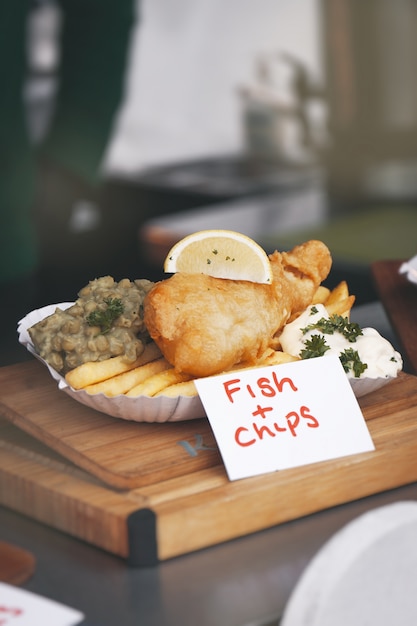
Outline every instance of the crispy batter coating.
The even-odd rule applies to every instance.
[[[214,278],[203,274],[178,273],[167,279],[156,284],[146,296],[144,304],[144,321],[150,334],[168,361],[179,371],[198,377],[202,377],[219,373],[242,363],[252,364],[256,363],[288,320],[294,317],[309,305],[318,286],[327,277],[331,267],[331,256],[327,247],[320,241],[312,240],[296,247],[288,252],[275,252],[269,257],[273,268],[274,281],[271,285]]]

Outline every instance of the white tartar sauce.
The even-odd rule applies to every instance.
[[[363,328],[361,333],[351,342],[340,332],[336,331],[332,334],[325,333],[321,330],[313,329],[303,332],[303,329],[324,319],[331,319],[323,304],[317,304],[309,307],[297,318],[285,326],[280,338],[282,350],[294,356],[301,356],[301,352],[306,348],[306,344],[313,335],[321,335],[329,349],[324,352],[324,356],[334,354],[340,355],[346,350],[352,349],[357,352],[361,362],[367,366],[358,378],[389,378],[397,376],[403,365],[402,357],[393,347],[390,342],[380,335],[375,328]],[[350,378],[355,378],[354,371],[350,368],[346,375]]]

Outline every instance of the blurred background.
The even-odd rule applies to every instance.
[[[28,2],[3,2],[0,12],[0,73],[3,85],[0,143],[3,171],[0,185],[2,289],[8,300],[13,323],[32,307],[75,298],[79,288],[97,276],[162,279],[162,262],[171,244],[186,234],[203,228],[231,228],[249,234],[268,250],[285,249],[308,238],[317,237],[329,244],[335,261],[330,284],[345,278],[361,304],[375,299],[369,267],[373,260],[409,257],[417,253],[417,73],[417,2],[411,0],[206,0],[32,0]]]

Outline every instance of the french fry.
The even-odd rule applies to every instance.
[[[335,314],[340,315],[344,317],[349,317],[351,309],[354,303],[355,299],[355,295],[350,295],[347,297],[324,305],[330,316]]]
[[[131,397],[136,397],[140,395],[153,396],[163,389],[176,383],[183,382],[190,380],[192,376],[181,373],[172,368],[169,369],[161,372],[149,377],[143,382],[134,387],[126,393],[126,396]]]
[[[279,338],[279,334],[278,336],[274,336],[271,340],[270,346],[271,350],[276,351],[281,349],[280,341]]]
[[[175,397],[182,396],[193,397],[198,395],[197,389],[193,379],[177,383],[176,383],[167,387],[156,393],[154,397],[164,396],[169,397]]]
[[[233,368],[230,372],[236,372],[255,367],[261,367],[265,365],[276,365],[296,361],[300,358],[281,351],[272,350],[263,356],[261,360],[255,364],[250,366],[244,365],[240,367]],[[175,383],[166,387],[154,394],[154,397],[162,396],[171,397],[185,396],[192,397],[198,395],[197,389],[193,379],[187,381]]]
[[[161,353],[155,342],[150,342],[145,347],[141,355],[133,362],[126,362],[122,356],[115,357],[101,361],[87,362],[75,368],[67,373],[65,377],[68,384],[74,389],[78,390],[110,378],[133,369],[139,366],[161,357]]]
[[[348,285],[347,285],[346,281],[341,281],[336,287],[331,290],[327,298],[323,303],[326,307],[342,301],[348,299],[349,295]]]
[[[136,361],[128,363],[120,356],[101,361],[93,362],[86,362],[67,373],[65,377],[68,384],[73,388],[77,390],[84,388],[89,385],[102,381],[129,370],[136,366]]]
[[[83,389],[91,395],[102,393],[109,397],[125,394],[134,387],[143,382],[151,376],[162,371],[169,369],[171,366],[164,358],[160,358],[113,377],[92,385],[89,385]]]
[[[330,294],[330,289],[321,285],[317,288],[317,289],[313,297],[311,305],[312,304],[324,304],[328,298]]]
[[[299,357],[290,354],[279,350],[275,350],[259,365],[275,365],[292,362],[300,360]]]

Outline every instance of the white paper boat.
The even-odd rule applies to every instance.
[[[171,422],[188,420],[205,417],[205,413],[199,397],[192,397],[180,396],[176,398],[170,398],[161,396],[156,398],[142,396],[135,398],[129,398],[123,395],[110,398],[102,394],[91,395],[82,390],[75,390],[69,386],[63,377],[37,354],[34,348],[33,343],[28,332],[28,328],[55,312],[57,307],[64,310],[73,304],[73,301],[54,305],[49,305],[31,312],[18,323],[19,342],[38,359],[43,362],[48,369],[53,379],[57,381],[59,389],[63,391],[79,402],[89,407],[117,418],[140,422]]]
[[[109,398],[103,394],[91,395],[82,390],[76,390],[69,386],[64,377],[61,375],[36,353],[33,343],[28,332],[28,328],[55,312],[57,307],[64,310],[73,304],[73,302],[66,302],[47,306],[29,312],[18,324],[18,333],[19,341],[31,353],[47,367],[52,377],[57,383],[59,388],[77,401],[89,407],[114,417],[136,422],[169,422],[191,420],[206,416],[203,406],[199,397],[180,396],[176,398],[141,396],[133,399],[123,395]],[[392,378],[377,378],[349,379],[353,390],[357,399],[387,384]]]

